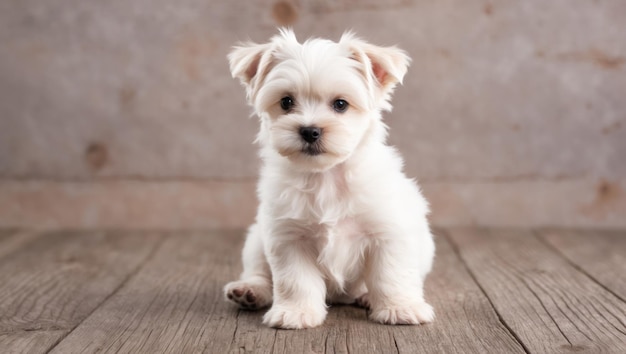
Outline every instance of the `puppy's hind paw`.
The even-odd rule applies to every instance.
[[[385,324],[391,324],[393,325],[398,324],[415,325],[423,323],[428,323],[433,321],[435,316],[433,308],[425,302],[421,302],[406,306],[391,306],[372,309],[369,315],[371,320]]]
[[[367,309],[371,308],[370,307],[369,297],[368,293],[366,293],[356,298],[354,304],[359,307]]]
[[[225,295],[227,299],[239,305],[241,309],[252,310],[257,310],[269,306],[272,301],[271,287],[258,284],[241,281],[235,281],[237,282],[232,282],[226,285],[224,289]]]

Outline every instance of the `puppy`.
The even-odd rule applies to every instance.
[[[267,44],[246,43],[234,48],[229,56],[231,74],[242,81],[249,100],[261,122],[258,137],[262,166],[258,188],[259,206],[255,224],[250,227],[243,250],[243,272],[240,279],[225,285],[225,296],[245,309],[259,309],[272,305],[262,321],[269,326],[289,329],[310,328],[323,324],[329,303],[356,303],[368,307],[370,320],[388,324],[417,324],[433,321],[434,311],[423,299],[423,284],[434,258],[434,245],[427,221],[428,205],[414,181],[404,176],[402,159],[395,149],[386,144],[387,126],[382,122],[381,112],[391,110],[390,97],[395,85],[402,82],[410,60],[405,52],[394,47],[377,47],[346,33],[337,42],[321,39],[310,39],[300,44],[291,30],[284,29]]]

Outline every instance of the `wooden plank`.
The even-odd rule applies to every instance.
[[[248,311],[240,311],[235,314],[236,318],[235,330],[232,335],[229,353],[257,353],[261,354],[273,352],[274,344],[276,340],[277,332],[275,329],[269,328],[261,324],[262,318],[264,311],[258,311],[254,312]]]
[[[364,309],[346,305],[330,307],[327,318],[324,324],[317,328],[296,331],[290,330],[276,330],[268,328],[261,324],[262,313],[243,311],[239,313],[236,330],[230,352],[235,353],[277,353],[281,354],[300,353],[390,353],[397,352],[392,335],[388,332],[390,327],[381,325],[368,321]]]
[[[626,300],[626,231],[615,231],[543,230],[538,233],[546,242],[578,268],[624,301]]]
[[[401,353],[406,352],[443,353],[523,353],[524,349],[500,321],[488,299],[473,279],[445,237],[440,236],[436,238],[437,253],[433,270],[427,279],[425,290],[427,299],[436,310],[436,320],[431,324],[418,327],[398,327],[394,328],[393,334]],[[443,235],[443,231],[436,232]]]
[[[0,347],[3,353],[10,352],[44,352],[75,327],[120,286],[147,257],[158,242],[159,237],[139,237],[119,232],[83,232],[76,231],[47,233],[0,259]]]
[[[577,351],[593,353],[602,352],[626,352],[626,304],[568,264],[564,259],[550,249],[529,231],[458,229],[450,231],[449,235],[469,269],[492,302],[501,317],[530,351],[538,353],[566,353]],[[587,247],[593,247],[593,243],[589,243]]]
[[[325,324],[317,328],[298,331],[278,331],[273,348],[273,353],[285,354],[294,353],[397,353],[397,349],[390,331],[391,327],[378,324],[367,320],[366,311],[360,308],[344,305],[338,305],[330,308]]]
[[[52,329],[47,329],[40,331],[36,330],[32,331],[16,331],[0,334],[0,349],[2,353],[45,353],[47,349],[54,345],[57,341],[68,333],[67,329],[56,330]]]
[[[222,286],[228,281],[234,279],[239,268],[242,232],[181,232],[167,238],[153,258],[144,266],[140,272],[53,349],[53,353],[83,352],[87,353],[95,351],[137,353],[176,352],[186,353],[197,352],[228,353],[236,331],[238,310],[223,300]],[[261,314],[255,314],[254,319]]]
[[[367,320],[365,310],[349,306],[335,306],[331,308],[325,324],[318,328],[299,331],[287,331],[268,328],[261,324],[262,312],[239,311],[223,300],[222,286],[239,273],[241,237],[234,232],[193,232],[172,236],[165,241],[157,254],[142,269],[138,274],[54,348],[53,353],[105,351],[110,352],[146,353],[168,351],[226,353],[347,353],[376,352],[380,353],[413,352],[418,349],[426,352],[479,353],[491,350],[502,352],[523,352],[522,348],[499,321],[488,300],[475,283],[445,240],[438,239],[438,255],[434,271],[429,281],[427,294],[439,312],[435,324],[423,326],[384,326]]]

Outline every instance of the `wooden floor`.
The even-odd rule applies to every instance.
[[[19,230],[0,230],[0,353],[80,353],[103,352],[143,353],[269,353],[369,353],[536,353],[603,352],[626,353],[626,232],[546,230],[501,230],[455,229],[436,231],[437,255],[434,269],[426,284],[426,298],[436,308],[437,318],[433,324],[418,326],[385,326],[367,321],[365,310],[349,306],[332,307],[324,325],[317,329],[294,331],[269,329],[261,325],[262,312],[240,311],[223,300],[221,287],[239,274],[242,231],[151,232],[101,231],[34,232]]]

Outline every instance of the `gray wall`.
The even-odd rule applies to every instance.
[[[626,227],[626,73],[626,2],[620,0],[430,1],[251,1],[143,0],[77,1],[13,0],[0,3],[0,226],[240,227],[250,221],[254,212],[254,183],[258,165],[253,139],[258,125],[245,104],[244,91],[229,75],[226,55],[235,41],[251,39],[260,43],[276,33],[277,25],[292,25],[302,40],[311,35],[337,39],[346,28],[377,44],[398,44],[414,59],[403,86],[396,91],[393,112],[385,117],[391,128],[391,141],[405,155],[407,174],[418,177],[433,205],[433,221],[440,224],[553,225]]]

